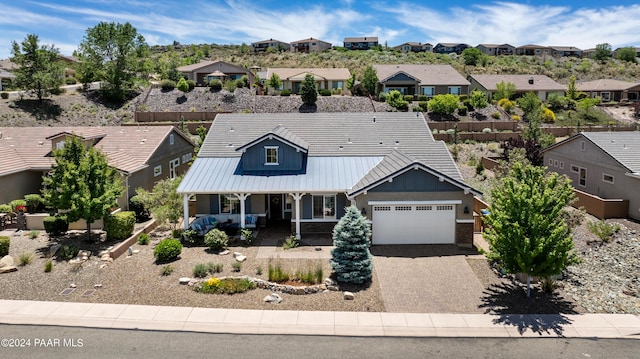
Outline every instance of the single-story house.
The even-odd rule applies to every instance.
[[[437,43],[433,49],[434,54],[435,53],[446,54],[455,53],[459,55],[466,49],[470,47],[470,45],[462,43]]]
[[[271,39],[254,42],[252,44],[253,52],[256,53],[264,52],[271,48],[278,51],[282,50],[283,51],[290,51],[290,44],[288,43],[277,40],[270,38]]]
[[[3,84],[3,82],[10,82],[14,80],[15,79],[15,75],[10,72],[0,69],[0,91],[2,91],[4,89]]]
[[[254,81],[254,75],[249,69],[221,61],[202,61],[195,64],[178,67],[177,70],[183,74],[188,80],[192,80],[201,85],[205,85],[214,79],[218,79],[223,82],[227,80],[236,80],[246,75],[251,85]]]
[[[640,156],[640,132],[634,131],[632,132],[582,132],[549,147],[543,151],[544,163],[549,170],[568,176],[576,189],[604,199],[617,199],[628,200],[628,216],[640,221]]]
[[[297,94],[306,75],[309,74],[313,75],[316,82],[317,89],[345,89],[346,81],[352,76],[347,68],[268,68],[265,80],[267,83],[274,73],[279,77],[282,82],[280,90],[286,89],[291,91],[292,93]]]
[[[122,176],[125,192],[119,203],[124,208],[128,208],[128,199],[135,194],[135,189],[140,187],[151,190],[157,181],[167,178],[172,178],[186,171],[193,156],[194,144],[186,135],[172,126],[159,126],[137,127],[130,126],[114,127],[99,127],[78,126],[74,127],[0,127],[0,203],[7,203],[15,199],[23,198],[25,194],[40,193],[42,186],[42,177],[51,170],[55,160],[52,151],[62,147],[69,136],[76,136],[88,145],[93,146],[106,155],[109,165],[113,166]]]
[[[475,47],[478,49],[484,54],[490,56],[509,55],[513,55],[515,50],[514,46],[507,44],[480,44]]]
[[[557,57],[582,57],[583,52],[581,49],[571,46],[548,46],[550,47],[552,56]]]
[[[472,246],[474,195],[480,194],[464,181],[444,142],[435,141],[422,113],[383,112],[379,113],[338,113],[218,114],[196,158],[176,191],[183,195],[185,207],[185,227],[189,225],[188,200],[195,194],[197,215],[215,216],[218,221],[231,220],[245,229],[248,214],[260,217],[267,224],[289,222],[293,233],[299,237],[309,233],[329,233],[344,214],[346,206],[354,205],[372,222],[372,244],[449,243],[464,246]]]
[[[586,93],[591,97],[600,97],[603,102],[616,101],[621,102],[630,101],[638,101],[640,97],[640,83],[636,83],[612,79],[600,79],[598,80],[576,83],[576,90]]]
[[[429,43],[413,42],[407,42],[400,45],[393,47],[394,50],[404,52],[402,53],[415,52],[433,52],[433,47],[434,46]]]
[[[451,65],[417,65],[409,64],[387,65],[375,64],[374,69],[376,70],[379,81],[380,92],[388,92],[395,90],[407,95],[425,95],[429,97],[440,94],[453,94],[460,95],[468,93],[470,83],[458,72]]]
[[[552,51],[549,47],[531,44],[520,46],[515,48],[515,54],[517,55],[534,56],[538,56],[551,55],[551,51]]]
[[[636,57],[640,57],[640,47],[632,47],[635,49],[636,53]],[[621,48],[616,48],[613,53],[614,57],[617,56],[618,52],[625,47],[619,47]]]
[[[308,53],[320,52],[331,49],[332,45],[331,43],[320,40],[318,39],[310,38],[307,39],[295,41],[291,43],[291,51],[295,53],[295,52]]]
[[[372,48],[378,46],[378,37],[346,37],[343,41],[344,48],[352,50],[367,50]]]
[[[544,102],[551,93],[558,93],[563,95],[567,87],[544,75],[491,75],[473,74],[468,76],[470,83],[470,91],[479,90],[487,93],[490,99],[497,90],[497,85],[503,82],[515,84],[516,92],[515,96],[519,97],[529,92],[533,92]]]

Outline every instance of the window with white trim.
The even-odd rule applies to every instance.
[[[571,165],[571,169],[570,167],[571,172],[578,173],[580,168],[581,167],[579,167],[575,165]]]
[[[583,187],[586,187],[587,173],[587,169],[585,168],[580,168],[579,171],[579,185]]]
[[[162,166],[160,165],[154,167],[154,177],[156,177],[162,174]]]
[[[336,195],[313,195],[313,219],[336,219]]]
[[[606,183],[614,184],[614,176],[606,173],[603,173],[602,176],[602,181]]]
[[[177,176],[177,170],[176,172],[177,166],[178,168],[180,164],[180,160],[181,159],[177,158],[172,160],[169,162],[169,176],[172,180],[173,179]]]
[[[219,195],[220,208],[220,214],[236,214],[240,213],[240,204],[239,200],[236,196],[224,194]]]
[[[603,102],[607,102],[611,101],[611,96],[610,92],[601,92],[601,99]]]
[[[559,162],[559,167],[560,169],[564,169],[564,162],[562,161]]]
[[[553,165],[553,159],[549,159],[548,161],[548,165],[549,167]]]
[[[276,146],[265,146],[265,165],[277,165],[279,164],[278,159],[278,147]]]
[[[558,165],[558,160],[554,160],[554,167],[556,167],[557,169]]]
[[[410,211],[412,210],[412,206],[395,206],[395,210],[398,211]]]
[[[192,159],[192,153],[190,153],[192,152],[188,153],[182,156],[182,163],[187,163],[191,161]]]
[[[459,86],[449,86],[448,89],[448,93],[451,94],[456,95],[460,95],[461,93],[461,87]]]

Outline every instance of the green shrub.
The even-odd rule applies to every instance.
[[[8,99],[9,95],[9,93],[7,92],[1,92],[0,95],[1,98],[4,99]]]
[[[321,89],[320,91],[319,89],[319,94],[322,96],[331,96],[331,91],[328,89]]]
[[[296,271],[295,278],[303,283],[310,284],[318,284],[323,282],[324,276],[322,265],[317,262],[314,268],[310,268],[304,271]]]
[[[192,91],[195,88],[196,84],[194,80],[188,80],[186,81],[188,85],[188,91]]]
[[[228,244],[228,235],[224,232],[218,229],[214,229],[205,234],[204,242],[206,246],[210,248],[211,250],[216,252],[221,251],[227,248]]]
[[[462,116],[466,116],[468,111],[467,107],[463,106],[462,106],[457,109],[458,115]]]
[[[289,96],[291,95],[291,91],[287,89],[280,91],[280,96]]]
[[[57,257],[62,259],[64,260],[68,260],[72,259],[78,255],[79,251],[79,250],[76,246],[72,245],[64,245],[60,247],[56,253]]]
[[[150,241],[150,238],[148,234],[146,233],[142,233],[138,236],[137,241],[137,243],[141,245],[148,245]]]
[[[289,280],[290,279],[289,275],[285,272],[284,272],[280,263],[275,263],[277,264],[273,265],[270,263],[268,265],[268,280],[272,282],[285,282]]]
[[[293,234],[286,238],[283,244],[283,249],[289,249],[293,248],[298,247],[299,243],[299,242],[296,236]]]
[[[216,263],[210,262],[208,263],[207,264],[207,268],[208,272],[212,274],[217,273],[221,273],[223,270],[223,264],[219,263]]]
[[[32,253],[24,252],[19,255],[19,257],[18,261],[20,266],[25,266],[31,263],[33,259],[33,255]]]
[[[429,100],[428,96],[424,95],[419,95],[418,97],[418,101],[423,102],[427,102]]]
[[[161,275],[166,276],[170,275],[174,271],[174,267],[171,265],[166,265],[165,267],[164,265],[161,271]]]
[[[195,265],[192,272],[193,272],[193,276],[199,278],[203,278],[207,276],[208,272],[207,266],[205,264],[201,263],[200,263]]]
[[[65,215],[57,215],[55,216],[48,216],[43,219],[45,231],[48,234],[54,236],[58,236],[63,234],[67,232],[69,224]]]
[[[242,267],[242,262],[236,262],[238,261],[234,262],[233,261],[232,268],[234,272],[240,272]]]
[[[0,213],[8,214],[9,213],[13,213],[11,205],[7,204],[0,204]]]
[[[252,230],[248,229],[244,228],[246,229],[241,229],[241,235],[244,239],[244,241],[246,245],[250,245],[252,244],[254,239],[253,232]]]
[[[256,276],[257,275],[262,275],[262,273],[263,271],[261,266],[257,266],[255,269]]]
[[[171,91],[175,89],[176,87],[176,82],[172,80],[166,79],[164,81],[163,79],[160,85],[162,90],[165,91]]]
[[[110,239],[118,240],[128,238],[133,232],[136,220],[135,219],[135,213],[132,211],[122,211],[111,215],[106,216],[104,222],[104,228],[107,234],[107,239],[112,240]]]
[[[210,91],[217,92],[222,90],[223,84],[221,80],[217,79],[214,79],[209,82]]]
[[[51,259],[48,259],[45,263],[44,272],[47,273],[51,272],[53,268],[53,263]]]
[[[174,229],[172,229],[172,237],[177,239],[181,238],[184,231],[184,229],[178,228]]]
[[[490,133],[492,132],[491,128],[483,128],[482,132],[485,133]]]
[[[25,195],[25,200],[27,208],[28,213],[34,213],[39,211],[43,209],[44,205],[44,200],[40,194],[29,194]]]
[[[420,101],[419,100],[418,105],[422,112],[427,112],[428,110],[428,101]]]
[[[136,220],[138,223],[147,221],[151,218],[150,214],[148,210],[142,201],[139,196],[135,195],[130,198],[129,203],[129,209],[135,213]]]
[[[229,92],[233,93],[237,87],[237,85],[236,81],[229,79],[228,79],[224,82],[223,87],[223,88]]]
[[[609,241],[612,235],[620,230],[620,226],[617,224],[610,224],[603,220],[599,221],[593,221],[588,223],[588,227],[590,231],[600,238],[601,240],[605,242]]]
[[[413,102],[414,98],[414,96],[412,95],[404,95],[403,98],[403,100],[409,102]]]
[[[38,238],[39,234],[40,233],[36,230],[33,230],[29,232],[29,237],[30,239],[34,239]]]
[[[204,293],[227,294],[242,293],[255,288],[255,283],[245,278],[227,278],[221,279],[212,277],[198,285],[194,286],[194,290],[198,292]]]
[[[75,78],[71,77],[67,77],[65,80],[65,84],[68,85],[74,85],[78,82],[77,81]]]
[[[177,259],[180,254],[182,250],[182,245],[179,240],[171,238],[160,241],[160,242],[154,249],[154,256],[158,263],[164,263],[172,261]]]
[[[27,202],[23,199],[17,199],[10,202],[10,204],[13,212],[16,213],[17,213],[19,208],[26,208],[26,206]]]
[[[3,257],[9,254],[10,242],[10,237],[6,236],[0,236],[0,257]]]
[[[495,119],[500,119],[501,115],[499,112],[495,112],[491,114],[491,117]]]

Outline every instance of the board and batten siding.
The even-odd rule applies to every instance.
[[[303,152],[298,151],[294,148],[276,139],[266,139],[248,148],[243,155],[242,164],[243,170],[248,171],[288,171],[301,170],[303,165]],[[265,155],[265,147],[278,147],[278,165],[265,165],[266,158]]]
[[[369,192],[451,192],[459,191],[459,188],[445,181],[441,182],[439,181],[438,177],[421,170],[410,170],[393,178],[392,182],[386,181],[368,191]]]

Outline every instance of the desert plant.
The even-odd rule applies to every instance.
[[[107,239],[112,240],[117,240],[124,239],[130,236],[133,232],[136,220],[135,217],[135,212],[131,211],[122,211],[111,215],[105,216],[104,221],[104,228],[107,234]]]
[[[255,283],[245,278],[225,278],[221,279],[214,277],[212,277],[198,285],[194,286],[194,290],[198,292],[204,293],[227,294],[242,293],[255,288]]]
[[[212,274],[217,273],[221,273],[223,270],[223,264],[219,263],[216,263],[211,262],[207,263],[207,271]]]
[[[546,123],[554,123],[556,120],[556,116],[553,111],[547,108],[543,108],[542,113],[542,120]]]
[[[299,243],[299,241],[297,237],[293,234],[286,238],[285,239],[283,245],[283,249],[289,249],[293,248],[298,247]]]
[[[291,95],[291,91],[287,89],[280,91],[280,96],[289,96]]]
[[[45,232],[50,235],[55,236],[61,235],[67,232],[69,224],[65,215],[57,215],[55,216],[49,216],[44,218],[43,221]]]
[[[500,119],[501,116],[499,112],[495,112],[491,114],[491,117],[495,119]]]
[[[38,238],[39,234],[39,231],[35,230],[33,230],[29,232],[29,237],[30,239],[34,239]]]
[[[31,263],[33,259],[33,254],[28,252],[24,252],[19,255],[18,262],[20,266],[25,266]]]
[[[194,277],[201,278],[203,278],[207,276],[208,272],[207,266],[206,265],[202,263],[199,263],[195,265],[192,272]]]
[[[148,234],[146,233],[142,233],[138,236],[137,241],[137,243],[141,245],[148,245],[150,241],[150,238]]]
[[[1,98],[4,99],[8,99],[9,97],[9,93],[7,92],[1,92],[0,95]]]
[[[462,116],[466,116],[468,111],[467,107],[466,106],[462,106],[457,109],[457,111],[458,115]]]
[[[543,291],[548,294],[553,293],[556,287],[555,280],[551,277],[545,277],[540,280],[540,286]]]
[[[321,96],[331,96],[332,94],[331,90],[327,89],[322,89],[318,91]]]
[[[174,268],[172,265],[164,265],[161,271],[161,275],[166,276],[172,274],[175,269]]]
[[[232,268],[234,272],[240,272],[242,267],[242,262],[236,262],[238,261],[234,262],[233,261]]]
[[[228,235],[224,232],[218,229],[214,229],[205,234],[204,243],[208,247],[213,251],[218,252],[223,250],[227,248],[228,244]]]
[[[492,132],[491,128],[483,128],[482,132],[485,133],[490,133]]]
[[[47,273],[51,272],[53,268],[53,263],[51,259],[47,259],[47,261],[45,263],[44,272]]]
[[[72,245],[64,245],[60,247],[56,253],[58,258],[60,258],[64,260],[69,260],[77,256],[79,252],[79,250],[76,246]]]
[[[285,282],[289,280],[290,278],[289,274],[286,273],[282,268],[281,263],[277,262],[273,265],[270,261],[268,264],[268,280],[272,282]]]
[[[236,81],[229,79],[227,79],[223,84],[223,88],[229,92],[232,93],[237,89],[237,86]]]
[[[3,257],[9,254],[10,244],[10,237],[6,236],[0,236],[0,257]]]
[[[180,228],[176,228],[171,230],[172,236],[172,238],[176,238],[177,239],[181,238],[184,231],[185,230]]]
[[[160,241],[160,242],[154,249],[154,256],[158,263],[164,263],[172,261],[178,258],[182,250],[182,245],[179,240],[171,238]]]
[[[609,241],[612,235],[620,230],[619,224],[612,224],[602,220],[600,221],[592,221],[588,223],[588,227],[590,231],[600,238],[601,240],[605,242]]]
[[[257,266],[255,270],[256,275],[262,275],[262,273],[263,271],[261,266]]]
[[[171,91],[176,88],[176,82],[168,79],[164,79],[166,80],[162,80],[160,85],[162,90],[165,91]]]
[[[195,88],[196,84],[194,80],[187,80],[188,90],[188,91],[192,91]]]
[[[245,229],[241,229],[241,237],[244,238],[245,244],[250,245],[252,244],[254,239],[253,233],[254,232],[250,229],[243,228]]]

